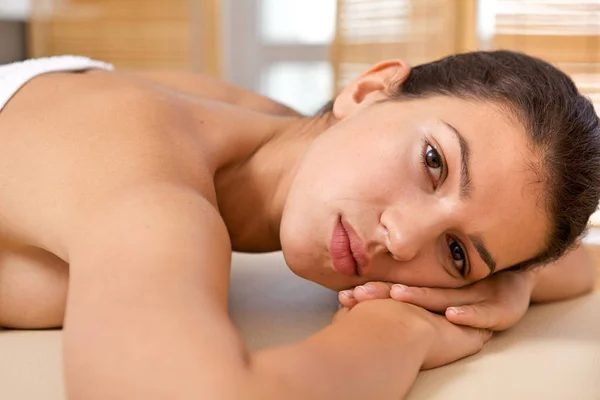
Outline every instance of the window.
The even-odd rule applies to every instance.
[[[28,15],[30,4],[30,0],[0,0],[0,19],[5,20],[10,20],[14,19],[19,20],[26,20]]]
[[[474,0],[339,0],[337,35],[334,40],[332,52],[335,82],[338,91],[366,67],[382,60],[400,58],[414,65],[433,60],[443,56],[463,50],[472,45],[468,42],[473,40],[471,32],[475,32],[474,20],[465,18],[475,11]]]
[[[335,28],[335,15],[336,5],[335,1],[324,0],[263,0],[259,2],[261,23],[260,27],[262,39],[267,43],[302,44],[314,44],[327,45],[332,41]]]
[[[273,98],[307,114],[314,113],[332,97],[333,75],[330,65],[328,47],[334,37],[336,0],[247,0],[240,2],[229,0],[225,5],[226,31],[230,33],[226,40],[226,76],[231,81],[252,90]]]

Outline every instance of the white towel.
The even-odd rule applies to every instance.
[[[86,57],[65,55],[45,58],[32,59],[0,66],[0,112],[8,102],[22,86],[35,77],[47,73],[54,72],[79,71],[93,69],[113,70],[115,68],[110,64],[90,59]]]

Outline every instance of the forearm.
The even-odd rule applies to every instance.
[[[258,377],[256,382],[265,382],[259,386],[265,390],[257,398],[266,399],[364,399],[400,399],[407,393],[421,367],[429,341],[428,329],[419,330],[418,326],[406,326],[400,321],[394,321],[379,315],[378,307],[403,307],[404,305],[384,300],[378,301],[359,304],[346,316],[310,338],[298,344],[259,352],[253,355],[251,364]]]
[[[572,251],[556,262],[547,266],[542,267],[538,270],[532,271],[534,282],[531,298],[531,302],[544,302],[561,300],[577,296],[588,292],[592,290],[594,286],[596,270],[593,260],[583,245]]]

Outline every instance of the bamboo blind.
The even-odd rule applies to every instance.
[[[521,51],[544,59],[552,63],[570,75],[577,85],[594,103],[597,112],[600,113],[600,1],[596,0],[520,0],[496,0],[494,31],[492,38],[492,47]],[[600,226],[600,213],[596,212],[591,218],[592,225]]]
[[[332,49],[332,61],[335,77],[336,92],[371,64],[385,59],[402,58],[413,64],[417,64],[433,60],[453,53],[476,49],[475,22],[476,0],[338,0],[336,33]]]
[[[477,35],[477,0],[338,0],[337,29],[332,51],[332,61],[336,79],[336,92],[371,64],[389,58],[403,58],[414,64],[430,61],[452,53],[478,49],[480,42],[487,48],[500,48],[521,51],[547,60],[571,75],[581,90],[589,96],[600,111],[600,0],[500,0],[480,2],[480,6],[487,7],[493,14],[492,37],[488,44]]]
[[[219,0],[32,0],[32,11],[29,27],[29,58],[65,54],[83,55],[113,63],[119,68],[134,69],[193,69],[215,74],[220,70],[219,12]]]
[[[594,101],[597,111],[600,111],[600,1],[596,0],[496,0],[495,23],[492,47],[516,50],[540,57],[556,65],[572,77],[580,89]]]

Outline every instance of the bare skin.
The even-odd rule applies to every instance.
[[[420,368],[442,365],[478,351],[490,334],[485,330],[457,326],[418,307],[388,299],[365,302],[307,341],[289,347],[248,354],[226,314],[230,250],[264,251],[281,249],[279,227],[294,168],[316,136],[333,124],[329,119],[306,120],[270,101],[242,91],[210,101],[201,97],[231,92],[212,89],[203,94],[203,80],[174,81],[172,76],[122,74],[93,71],[82,74],[48,74],[28,82],[0,114],[0,183],[0,229],[2,260],[0,267],[0,326],[25,328],[64,326],[67,389],[71,398],[162,398],[169,397],[246,398],[397,398],[407,391]],[[354,280],[319,270],[307,270],[301,262],[295,272],[337,289],[349,288],[373,280],[387,280],[383,270]],[[440,287],[460,287],[484,278],[481,267],[470,281],[441,279],[437,270],[425,275],[405,272],[405,282],[437,281]],[[351,96],[342,97],[338,114],[351,113],[353,105],[377,96],[377,87],[358,84]],[[587,278],[580,279],[556,296],[561,298],[587,291]],[[544,218],[531,210],[532,238],[544,230]],[[556,284],[546,294],[535,278],[527,278],[540,297],[552,300]],[[529,245],[516,250],[522,258],[537,250],[534,238]],[[585,276],[588,265],[576,264],[570,275]],[[362,363],[365,358],[378,359],[378,368]],[[259,170],[264,180],[252,181]],[[512,260],[506,260],[497,268],[508,267]],[[504,240],[493,240],[499,250]],[[425,262],[414,260],[414,270]]]

